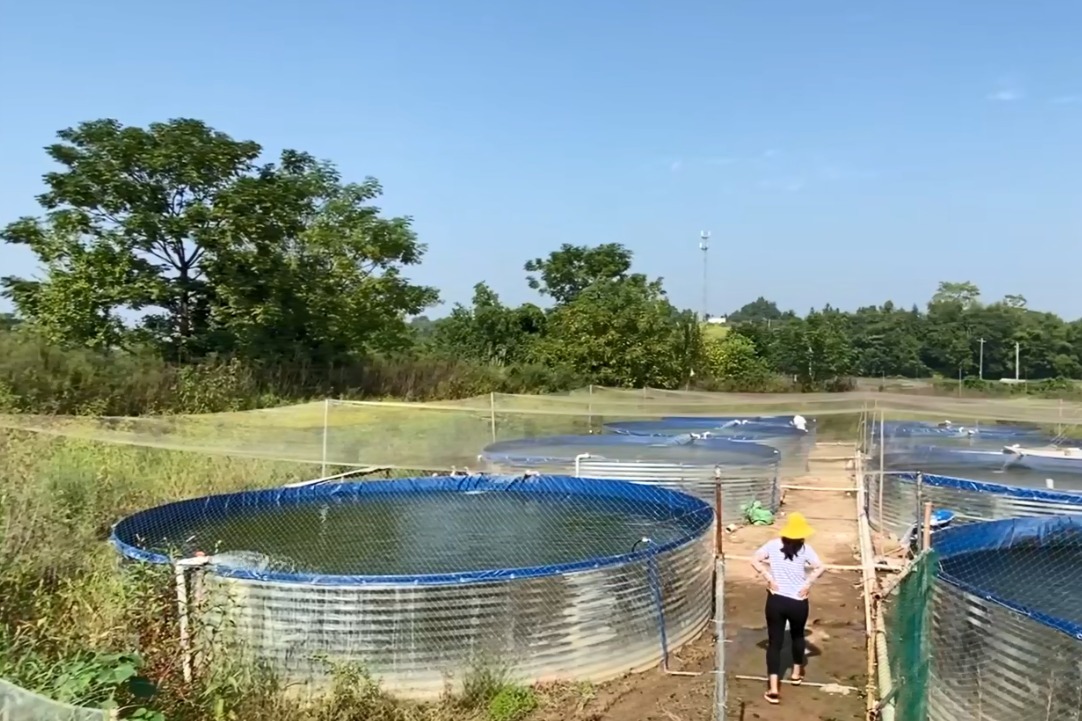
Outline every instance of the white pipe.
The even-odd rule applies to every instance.
[[[800,685],[816,688],[829,689],[845,692],[856,692],[862,690],[855,687],[840,684],[802,681]],[[764,676],[734,674],[733,678],[739,680],[767,682],[768,678]],[[778,679],[781,684],[794,684],[790,679]]]
[[[575,475],[577,477],[581,477],[581,461],[587,459],[591,458],[591,454],[587,453],[575,455],[574,461]]]
[[[381,467],[366,467],[362,468],[357,468],[329,476],[321,476],[320,478],[286,484],[282,488],[296,488],[312,486],[333,481],[346,479],[358,475],[362,475],[376,471],[381,470]]]
[[[175,560],[174,564],[176,595],[178,606],[178,622],[182,660],[182,670],[184,681],[188,683],[192,682],[192,647],[190,631],[190,607],[188,594],[187,571],[193,568],[206,565],[210,562],[210,558],[204,555]]]

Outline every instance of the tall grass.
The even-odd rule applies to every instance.
[[[268,364],[248,363],[235,359],[212,359],[185,365],[167,363],[154,355],[122,352],[104,354],[83,349],[58,349],[28,333],[0,331],[0,412],[126,416],[167,413],[197,413],[248,410],[325,397],[427,400],[469,397],[491,392],[523,393],[560,391],[584,385],[584,381],[566,372],[537,366],[496,367],[429,357],[372,358],[330,365],[314,364],[304,360]]]

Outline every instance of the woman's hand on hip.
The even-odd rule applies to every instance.
[[[779,590],[777,582],[772,578],[768,578],[767,581],[768,591],[772,594],[776,594]]]
[[[798,594],[799,599],[807,599],[810,591],[810,585],[805,585],[799,589]]]

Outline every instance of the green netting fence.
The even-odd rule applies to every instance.
[[[893,702],[897,721],[924,721],[927,717],[929,672],[931,655],[930,640],[932,599],[938,565],[935,552],[930,550],[922,553],[915,558],[906,576],[898,585],[885,610],[884,620],[887,630],[887,644],[893,688],[891,692]]]

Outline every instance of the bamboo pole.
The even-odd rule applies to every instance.
[[[795,485],[785,484],[781,486],[783,491],[797,491],[838,492],[854,492],[857,490],[856,486],[832,487],[817,486]]]
[[[874,563],[874,551],[871,547],[871,538],[866,509],[866,490],[863,471],[863,455],[859,451],[855,463],[858,476],[858,487],[855,499],[855,504],[858,526],[858,545],[861,557],[862,593],[864,606],[866,645],[867,675],[866,682],[866,715],[869,720],[873,718],[876,700],[877,685],[876,680],[876,651],[873,620],[872,600],[876,583]]]
[[[923,552],[929,550],[931,546],[931,529],[932,507],[932,502],[924,502],[923,515],[922,542],[921,547]]]

